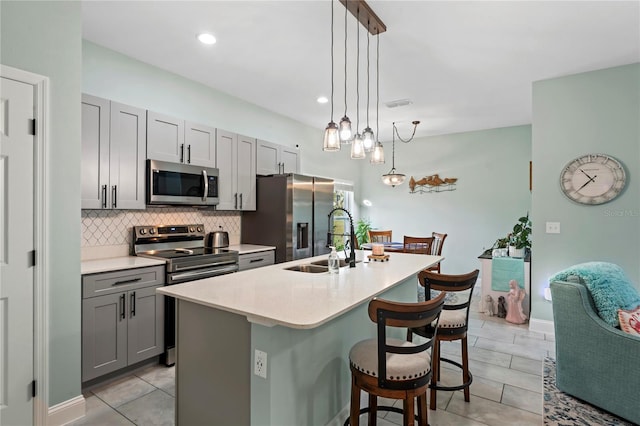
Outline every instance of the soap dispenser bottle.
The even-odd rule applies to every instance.
[[[331,251],[329,255],[328,262],[329,273],[332,274],[337,274],[339,271],[339,259],[336,250],[334,246],[330,246]]]

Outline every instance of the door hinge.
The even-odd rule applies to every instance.
[[[28,263],[29,263],[28,267],[32,267],[36,265],[36,250],[33,250],[29,252],[28,257]]]
[[[36,119],[30,119],[31,123],[30,134],[32,135],[36,135]]]
[[[33,380],[31,384],[32,390],[32,397],[34,397],[35,398],[37,393],[36,390],[36,380]]]

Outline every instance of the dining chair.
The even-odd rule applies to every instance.
[[[430,254],[434,255],[441,256],[443,244],[448,234],[444,233],[432,232],[433,242],[431,248],[431,252]],[[426,269],[426,270],[439,273],[441,272],[440,267],[440,262],[437,263]]]
[[[390,230],[377,231],[369,230],[368,233],[369,237],[369,241],[372,243],[379,243],[392,242],[392,231]]]
[[[368,308],[369,319],[377,324],[377,337],[360,341],[351,348],[349,355],[350,368],[352,376],[350,414],[344,425],[358,426],[360,413],[368,413],[368,425],[376,426],[377,411],[391,411],[404,414],[403,425],[414,425],[416,417],[420,426],[428,426],[427,391],[434,369],[433,356],[435,337],[430,337],[418,344],[401,339],[388,337],[387,333],[393,333],[392,328],[422,327],[430,325],[437,327],[444,303],[445,292],[430,300],[416,303],[404,303],[375,298],[370,301]],[[403,408],[392,406],[377,406],[377,397],[403,400]],[[360,409],[360,400],[361,390],[368,393],[368,407]],[[417,417],[415,413],[414,402],[417,397]]]
[[[434,237],[418,237],[404,236],[403,251],[404,253],[425,254],[432,254],[432,245],[434,241]]]
[[[472,295],[479,273],[478,269],[469,273],[457,275],[447,275],[423,270],[418,273],[418,278],[421,286],[425,287],[425,300],[431,300],[432,292],[439,297],[443,294],[447,294],[438,326],[430,325],[409,328],[407,332],[407,340],[411,341],[413,333],[428,339],[435,339],[433,354],[433,374],[431,378],[430,393],[430,410],[436,410],[436,398],[438,390],[451,391],[463,390],[464,400],[470,402],[470,388],[473,378],[469,370],[468,354],[467,333]],[[442,361],[462,369],[462,383],[458,385],[447,386],[438,383],[440,379],[440,365]],[[462,363],[441,357],[440,341],[454,341],[461,340],[461,359]]]

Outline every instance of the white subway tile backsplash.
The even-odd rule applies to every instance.
[[[228,232],[232,243],[238,243],[240,240],[241,212],[221,212],[195,208],[167,207],[149,207],[145,210],[82,210],[81,216],[82,222],[82,247],[132,245],[132,226],[147,225],[203,223],[207,232],[217,230],[219,226]]]

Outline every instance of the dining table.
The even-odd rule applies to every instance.
[[[375,243],[378,244],[383,244],[385,253],[386,252],[403,252],[404,250],[404,243],[402,242],[383,242],[381,243]],[[364,250],[372,250],[372,244],[374,243],[365,243],[360,246]]]

